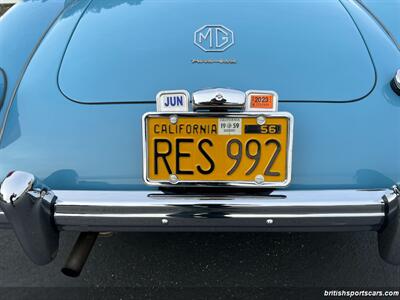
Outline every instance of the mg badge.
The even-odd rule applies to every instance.
[[[206,25],[195,31],[194,36],[194,44],[206,52],[220,52],[224,51],[234,44],[234,34],[231,30],[226,27],[222,25]]]

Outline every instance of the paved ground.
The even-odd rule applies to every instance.
[[[42,267],[34,266],[24,255],[11,231],[0,231],[1,254],[0,259],[0,287],[131,287],[127,289],[106,289],[124,300],[128,295],[164,296],[173,293],[181,296],[207,294],[225,296],[239,295],[241,297],[254,299],[257,294],[261,295],[260,299],[272,291],[282,291],[278,289],[266,290],[262,288],[281,287],[288,287],[290,292],[299,295],[306,291],[295,287],[313,287],[312,291],[322,293],[325,288],[340,287],[368,288],[379,287],[400,287],[400,267],[394,267],[381,261],[378,255],[376,233],[293,233],[289,234],[237,233],[121,233],[108,238],[99,238],[95,247],[81,276],[76,279],[67,278],[59,271],[71,245],[76,238],[76,233],[63,233],[61,241],[61,250],[56,260],[49,265]],[[32,291],[61,294],[73,291],[77,293],[82,293],[91,289],[18,289],[4,289],[15,297],[30,299]]]

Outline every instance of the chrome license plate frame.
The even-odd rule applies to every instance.
[[[142,118],[142,128],[143,172],[143,179],[145,183],[152,186],[167,187],[195,187],[193,186],[202,187],[253,187],[257,188],[262,187],[272,188],[279,187],[285,187],[289,185],[291,181],[292,165],[293,139],[294,119],[293,115],[288,112],[252,112],[247,111],[243,112],[181,112],[177,113],[161,112],[153,112],[145,113]],[[231,181],[209,180],[179,180],[172,182],[169,180],[159,180],[149,179],[148,164],[149,155],[148,154],[148,144],[147,119],[153,117],[177,117],[178,119],[181,117],[189,117],[194,118],[198,117],[207,118],[243,118],[245,117],[256,118],[260,116],[267,118],[272,117],[282,117],[288,119],[287,141],[286,154],[286,176],[285,180],[277,182],[265,182],[259,183],[255,181],[251,181],[235,180]]]

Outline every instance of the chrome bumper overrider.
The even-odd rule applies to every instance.
[[[51,260],[54,256],[54,249],[58,248],[58,231],[64,230],[85,231],[322,231],[379,230],[397,214],[399,193],[397,189],[389,190],[276,190],[270,193],[250,195],[220,195],[170,194],[159,191],[76,191],[56,190],[52,192],[31,175],[23,172],[14,172],[3,181],[0,190],[0,205],[4,212],[0,214],[0,226],[7,227],[10,223],[27,254],[36,262],[42,264]],[[41,255],[43,247],[52,249]],[[36,248],[32,252],[32,243]]]

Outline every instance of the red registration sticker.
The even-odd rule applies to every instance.
[[[273,109],[274,103],[274,96],[270,94],[252,94],[250,98],[250,108],[255,109]]]

